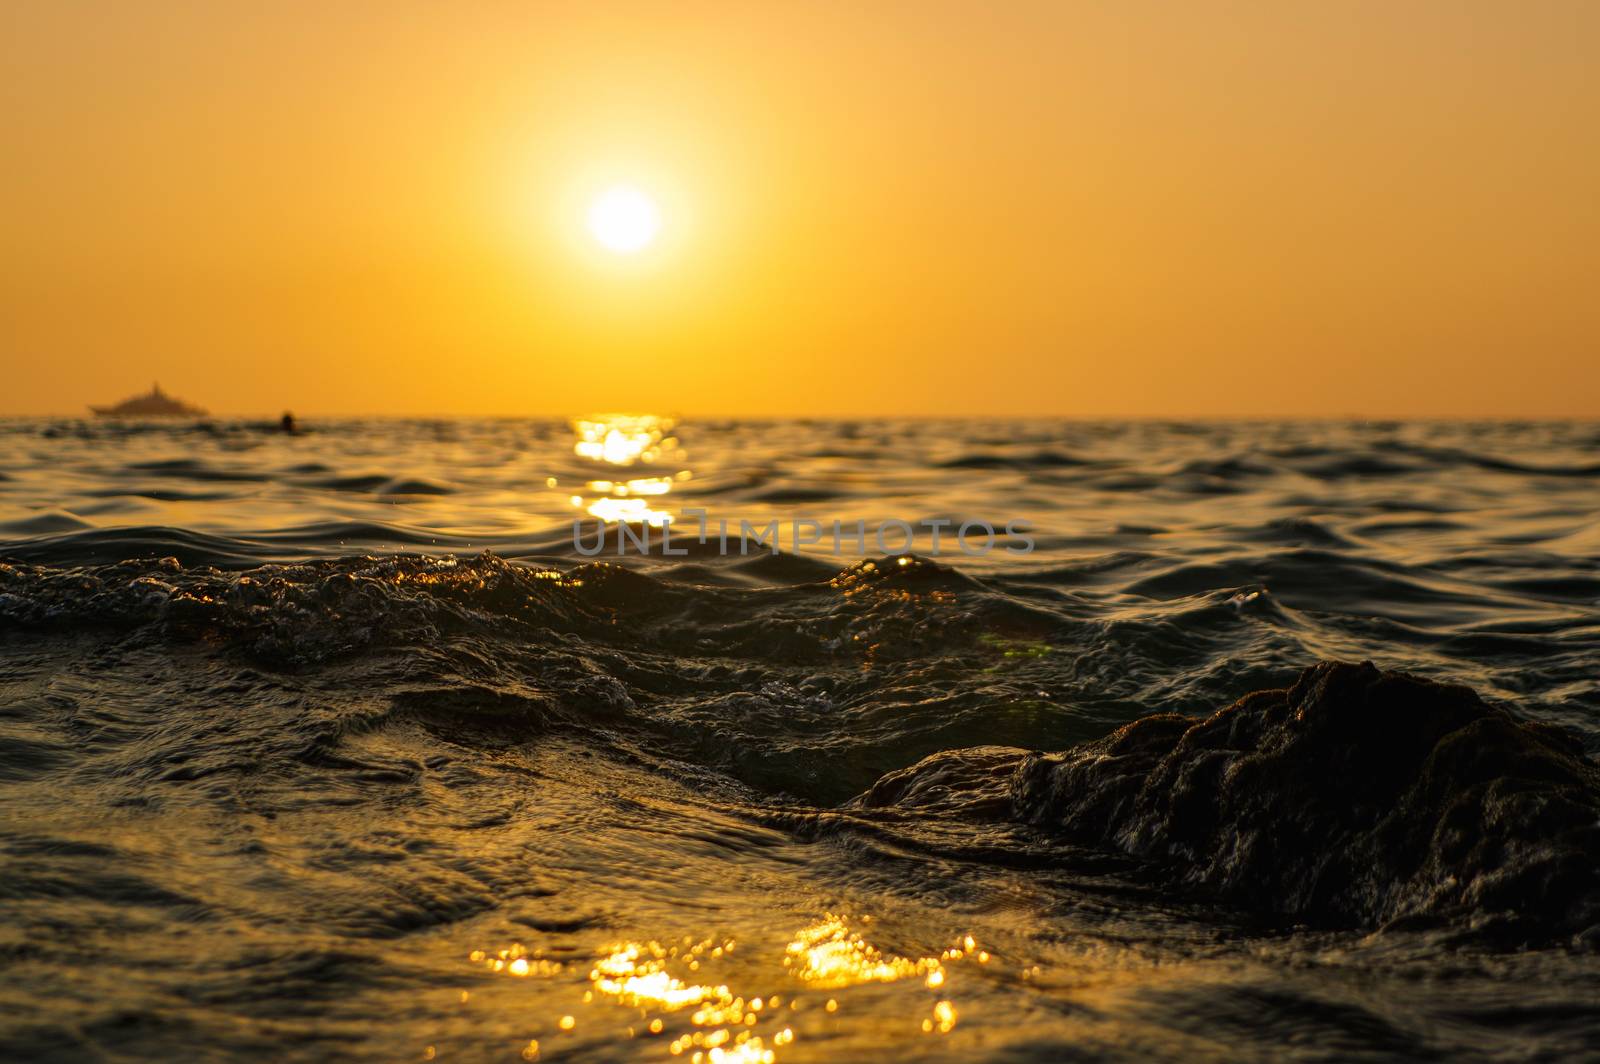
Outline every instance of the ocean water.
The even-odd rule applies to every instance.
[[[326,421],[289,436],[252,423],[0,422],[0,1034],[7,1059],[519,1060],[1572,1059],[1600,1047],[1600,960],[1593,931],[1592,759],[1600,749],[1600,425],[1575,423],[721,422],[599,416],[571,421]],[[1556,780],[1563,791],[1507,821],[1522,850],[1432,859],[1429,900],[1375,885],[1353,905],[1302,904],[1241,880],[1275,861],[1318,881],[1318,853],[1344,840],[1284,836],[1221,879],[1185,875],[1204,855],[1127,832],[1093,843],[1069,832],[1075,775],[1121,763],[1106,737],[1162,713],[1203,718],[1326,660],[1364,662],[1467,688],[1562,748],[1490,773]],[[1329,758],[1290,779],[1251,777],[1266,809],[1356,785],[1412,725],[1390,702]],[[1532,895],[1452,886],[1521,875],[1556,845],[1565,910]],[[1501,786],[1430,766],[1434,801],[1459,804]],[[1042,764],[1067,765],[1047,803],[1027,804]],[[1473,934],[1512,918],[1561,929],[1509,938]],[[791,549],[812,522],[866,533]],[[1459,730],[1474,766],[1504,752]],[[776,522],[780,552],[740,534]],[[657,533],[649,555],[619,527]],[[658,547],[671,517],[674,555]]]

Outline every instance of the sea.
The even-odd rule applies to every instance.
[[[634,413],[547,420],[306,420],[291,434],[272,421],[0,420],[0,1054],[7,1060],[569,1061],[1504,1060],[1600,1058],[1600,958],[1594,937],[1480,941],[1481,910],[1419,923],[1328,919],[1257,890],[1250,901],[1183,880],[1184,853],[1066,837],[1047,816],[1017,816],[1005,774],[969,786],[971,801],[881,802],[879,780],[974,748],[994,764],[1089,747],[1154,714],[1207,718],[1252,692],[1288,689],[1319,661],[1361,663],[1455,686],[1595,758],[1600,744],[1600,425],[1585,422],[720,420]],[[1360,742],[1383,746],[1388,725],[1375,717]]]

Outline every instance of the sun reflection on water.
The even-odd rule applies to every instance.
[[[654,461],[662,449],[669,449],[677,443],[666,435],[674,425],[673,420],[652,415],[633,415],[611,414],[573,420],[572,425],[578,437],[574,450],[577,455],[614,465],[627,466],[639,461]]]
[[[639,1023],[626,1027],[629,1039],[672,1034],[659,1043],[665,1055],[685,1058],[692,1064],[770,1064],[808,1028],[823,1032],[841,1010],[839,995],[823,997],[814,993],[912,979],[939,993],[930,1007],[922,996],[916,1014],[907,1018],[906,1030],[942,1035],[955,1029],[959,1013],[946,991],[952,965],[966,960],[986,965],[991,957],[967,934],[935,956],[907,957],[884,953],[853,928],[848,915],[827,914],[793,933],[780,958],[763,977],[799,984],[795,993],[741,993],[727,983],[703,977],[703,969],[733,967],[735,940],[686,937],[678,942],[621,941],[610,944],[592,962],[581,1001],[586,1005],[603,1000],[638,1013]],[[559,978],[571,965],[545,958],[519,944],[494,952],[475,950],[468,959],[494,972],[518,978]],[[751,966],[766,967],[761,957],[741,957],[736,972],[749,981]],[[525,1059],[536,1060],[549,1045],[531,1038],[521,1051]],[[570,1012],[553,1021],[558,1033],[570,1033],[580,1025]]]
[[[668,494],[676,483],[691,478],[691,471],[680,466],[684,456],[678,439],[670,433],[676,423],[670,418],[647,415],[599,415],[572,421],[575,436],[574,455],[606,466],[631,467],[639,465],[665,467],[673,471],[632,477],[596,476],[585,481],[584,492],[570,495],[573,506],[606,523],[640,523],[659,527],[672,519],[669,512],[652,506],[648,499]],[[555,477],[546,483],[555,488]]]
[[[946,979],[944,962],[962,959],[971,950],[972,936],[967,936],[962,940],[967,945],[944,951],[940,957],[909,958],[884,955],[850,927],[846,918],[830,915],[798,932],[787,948],[784,964],[802,981],[820,988],[833,988],[873,982],[889,982],[911,977],[922,977],[929,988],[941,987]]]

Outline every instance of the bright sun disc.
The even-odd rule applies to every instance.
[[[655,239],[661,224],[658,210],[649,197],[631,186],[620,185],[608,189],[592,202],[588,212],[588,225],[592,234],[603,246],[612,251],[625,254],[637,252],[647,246]]]

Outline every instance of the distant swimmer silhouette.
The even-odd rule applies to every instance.
[[[296,420],[291,412],[285,411],[280,420],[280,427],[281,431],[287,434],[297,434]]]

